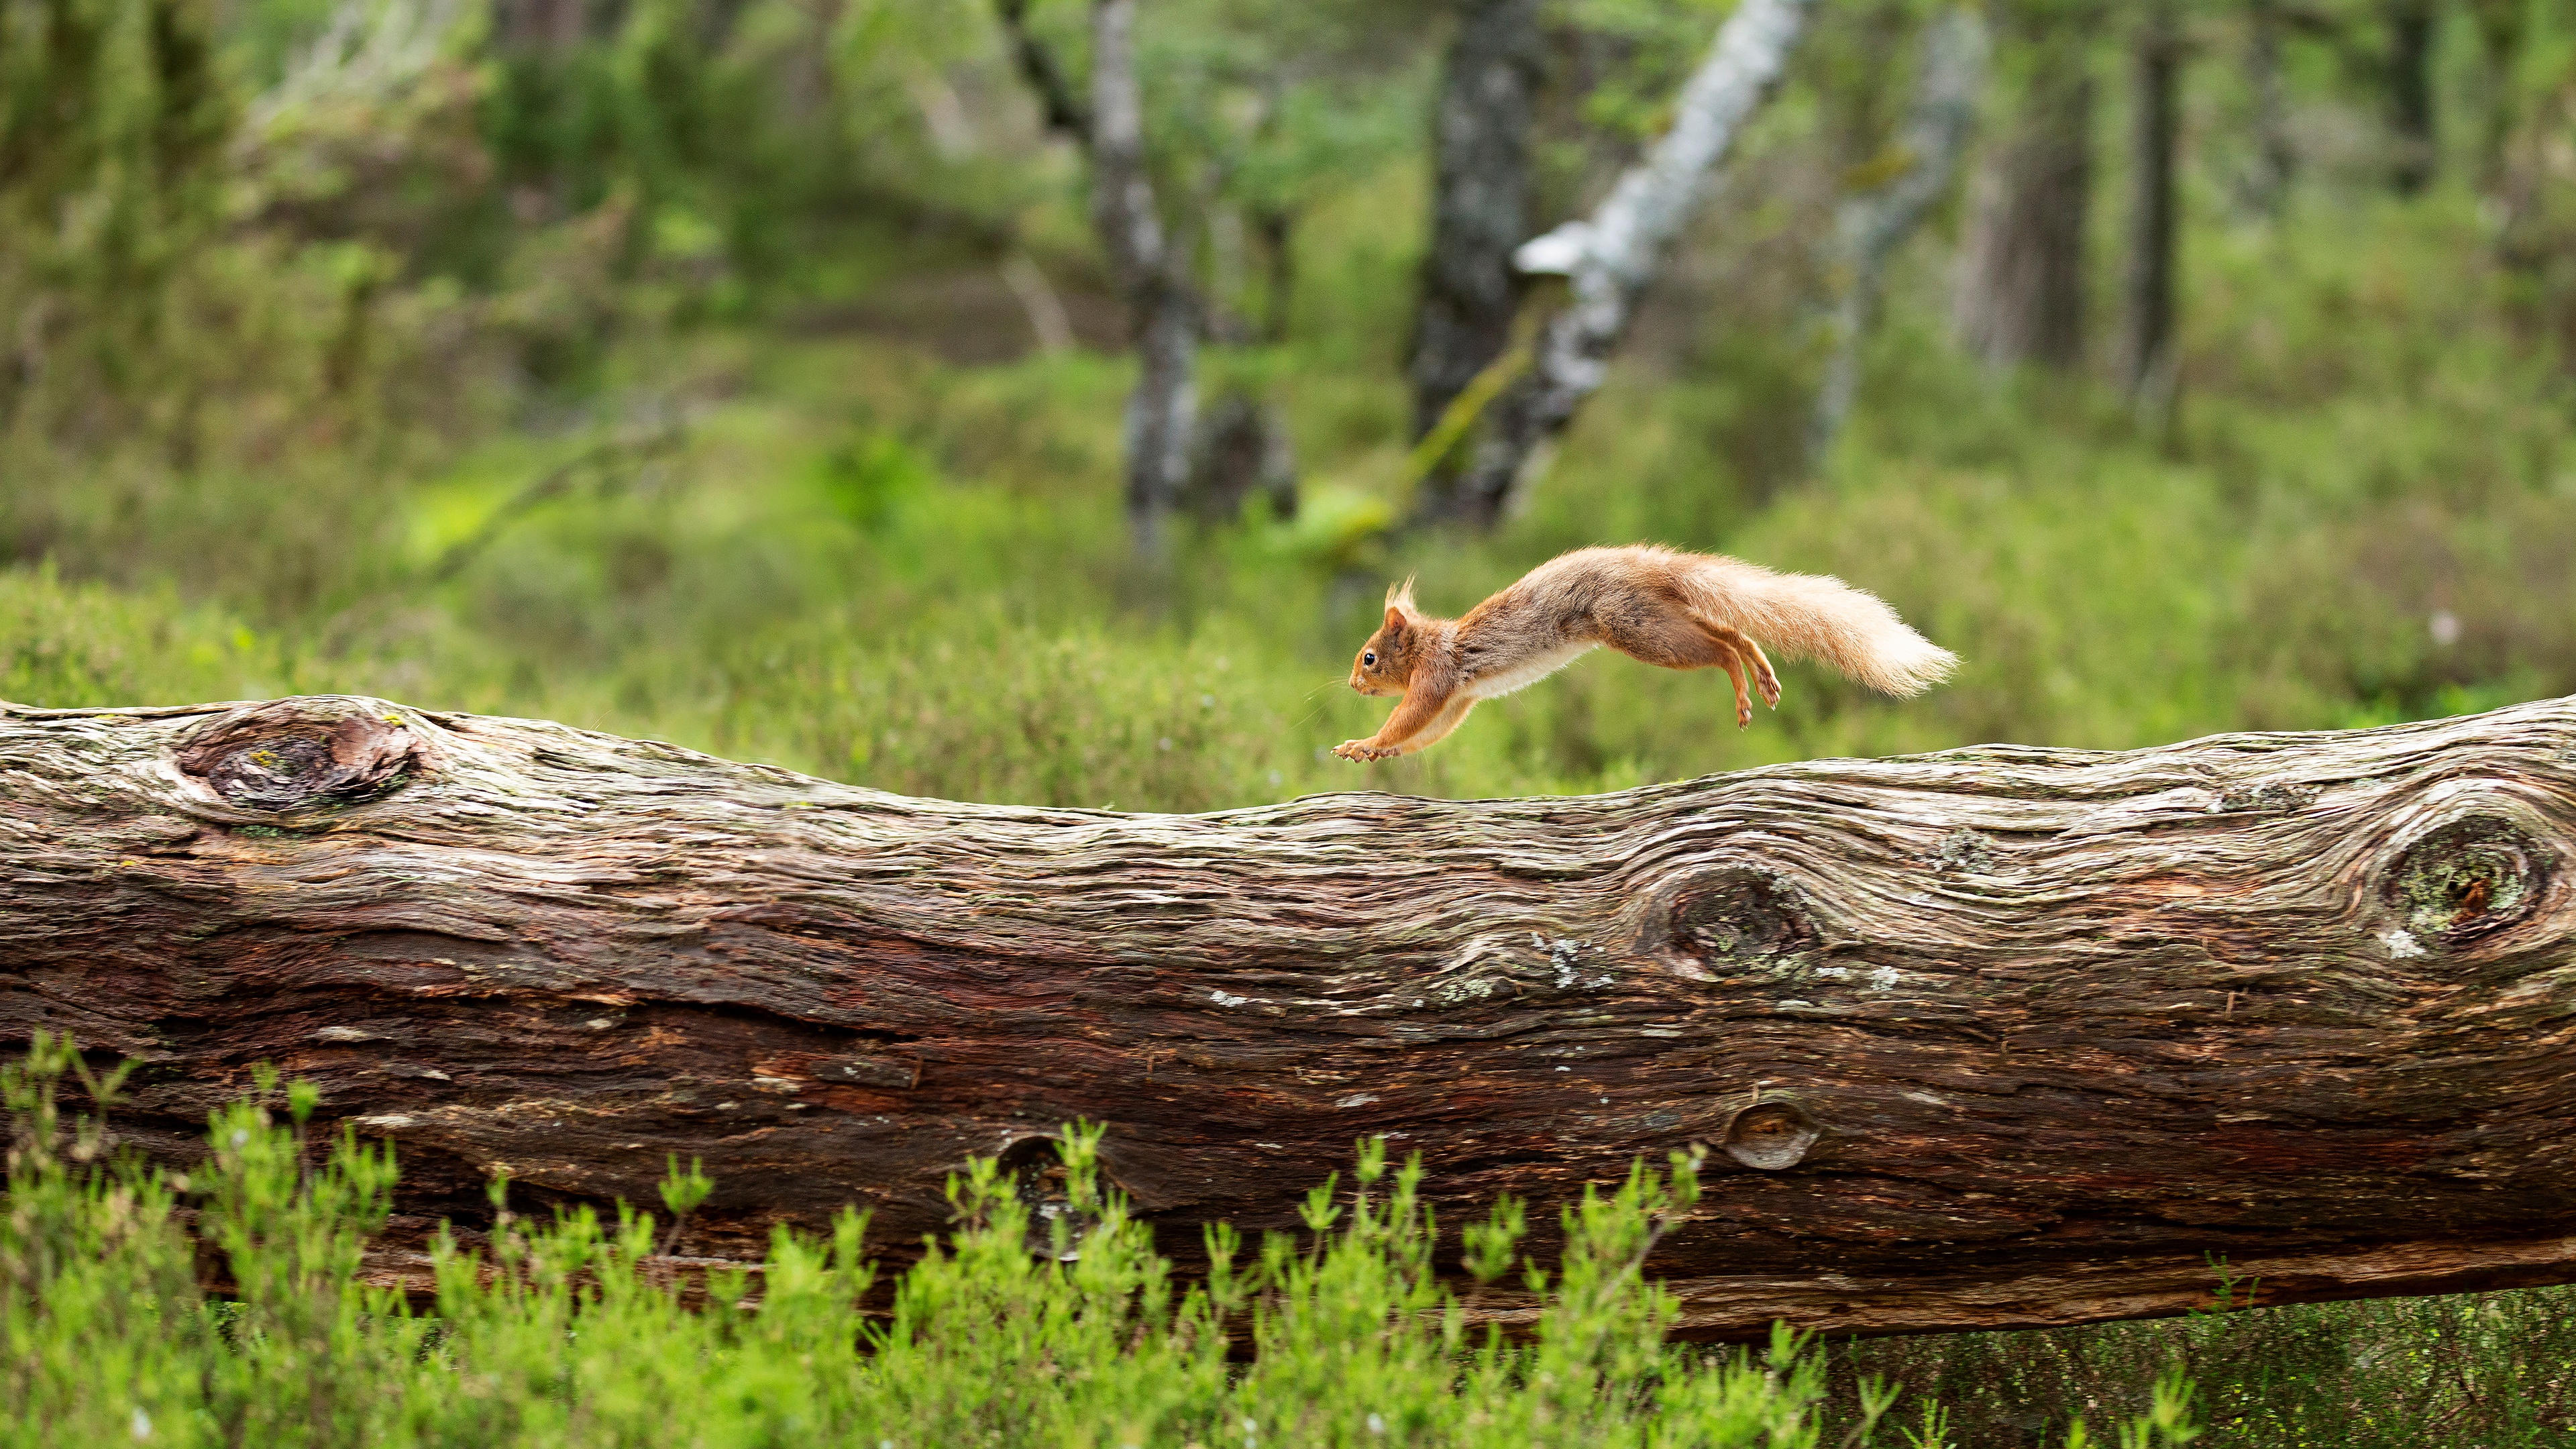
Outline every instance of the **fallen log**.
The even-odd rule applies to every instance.
[[[651,1201],[668,1153],[701,1157],[717,1186],[684,1251],[755,1258],[773,1222],[815,1227],[854,1202],[894,1254],[946,1223],[943,1180],[974,1154],[1035,1163],[1068,1119],[1105,1121],[1104,1168],[1186,1263],[1204,1221],[1291,1228],[1297,1197],[1373,1133],[1427,1160],[1429,1192],[1451,1229],[1505,1191],[1546,1207],[1691,1143],[1710,1149],[1703,1200],[1654,1255],[1693,1335],[1745,1335],[1776,1318],[1842,1333],[2027,1326],[2175,1312],[2210,1301],[2218,1258],[2269,1302],[2576,1281],[2576,870],[2576,699],[2345,734],[2244,734],[2115,755],[1999,746],[1883,761],[1821,761],[1584,798],[1454,802],[1354,793],[1189,818],[914,800],[560,726],[320,697],[181,709],[0,712],[0,1044],[46,1028],[146,1063],[118,1126],[147,1151],[186,1161],[209,1108],[246,1092],[261,1060],[321,1086],[324,1112],[399,1144],[403,1223],[482,1215],[487,1174],[508,1171],[525,1202]],[[1528,1305],[1488,1291],[1477,1312],[1509,1322]]]

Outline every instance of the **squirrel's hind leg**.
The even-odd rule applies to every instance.
[[[1766,706],[1776,709],[1781,697],[1781,686],[1770,662],[1758,643],[1748,635],[1731,627],[1701,618],[1700,625],[1725,640],[1748,662],[1754,677],[1754,685]]]
[[[1605,643],[1644,662],[1671,669],[1724,668],[1733,684],[1739,728],[1749,727],[1753,717],[1749,674],[1759,678],[1765,702],[1776,704],[1779,688],[1767,660],[1749,637],[1727,626],[1714,624],[1689,614],[1672,612],[1603,631]]]

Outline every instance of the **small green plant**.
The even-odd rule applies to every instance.
[[[950,1184],[956,1218],[874,1307],[863,1217],[845,1212],[821,1238],[780,1230],[758,1269],[689,1274],[659,1251],[653,1218],[621,1207],[613,1224],[580,1209],[537,1223],[505,1210],[507,1183],[496,1177],[489,1235],[442,1230],[431,1254],[434,1306],[366,1283],[365,1250],[385,1221],[396,1171],[390,1153],[342,1133],[319,1159],[306,1134],[319,1094],[260,1068],[252,1097],[211,1116],[206,1162],[181,1181],[117,1152],[104,1113],[125,1070],[96,1071],[58,1037],[0,1072],[13,1129],[0,1272],[0,1444],[625,1445],[788,1443],[1206,1446],[1599,1444],[1815,1447],[1820,1368],[1792,1334],[1754,1355],[1692,1353],[1661,1342],[1671,1303],[1641,1272],[1656,1235],[1697,1191],[1687,1158],[1570,1208],[1555,1272],[1527,1268],[1543,1307],[1531,1339],[1474,1334],[1434,1264],[1439,1236],[1419,1194],[1420,1160],[1391,1165],[1383,1141],[1362,1143],[1348,1189],[1332,1181],[1307,1199],[1304,1234],[1269,1233],[1251,1253],[1229,1228],[1210,1228],[1206,1276],[1185,1282],[1099,1172],[1100,1127],[1070,1124],[1038,1189],[979,1159]],[[1520,1236],[1520,1210],[1506,1204],[1482,1227],[1477,1263],[1499,1278]],[[675,1226],[705,1202],[714,1184],[673,1157],[662,1198]],[[65,1088],[86,1092],[91,1112],[66,1111]]]

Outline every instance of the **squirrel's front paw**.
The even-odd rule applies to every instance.
[[[1392,757],[1396,752],[1390,749],[1382,749],[1362,740],[1345,741],[1333,752],[1343,759],[1358,762],[1366,762]]]

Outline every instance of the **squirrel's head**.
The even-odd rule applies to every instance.
[[[1364,695],[1378,696],[1401,695],[1407,691],[1429,624],[1413,607],[1411,578],[1389,589],[1383,622],[1357,655],[1349,681],[1353,689]]]

